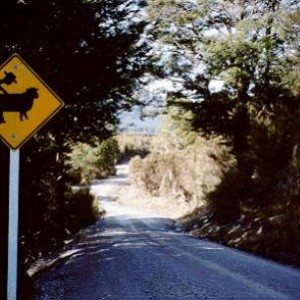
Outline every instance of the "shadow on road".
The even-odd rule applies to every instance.
[[[128,215],[119,215],[107,218],[81,232],[77,239],[67,247],[60,260],[51,270],[39,275],[35,282],[38,290],[36,299],[51,299],[40,296],[45,294],[57,297],[53,299],[159,299],[164,295],[168,295],[168,299],[221,299],[234,299],[290,299],[300,291],[298,287],[300,273],[248,254],[206,241],[202,241],[182,233],[175,233],[173,220],[165,218],[141,218]]]

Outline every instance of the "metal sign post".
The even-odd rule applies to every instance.
[[[8,244],[8,262],[7,285],[7,295],[9,300],[13,300],[17,299],[17,273],[18,251],[18,234],[19,200],[19,172],[20,162],[19,155],[20,151],[18,150],[14,151],[10,149],[10,158],[9,181],[9,221]]]

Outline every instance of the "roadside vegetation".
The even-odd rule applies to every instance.
[[[19,289],[20,297],[31,299],[29,292],[30,284],[26,271],[32,262],[54,250],[64,246],[66,240],[83,227],[94,222],[100,215],[94,198],[85,187],[75,192],[72,187],[75,183],[83,186],[95,178],[102,178],[115,172],[113,164],[117,156],[114,139],[108,139],[114,135],[117,127],[119,111],[130,108],[134,101],[131,96],[143,71],[142,61],[135,57],[142,57],[147,49],[146,43],[137,43],[145,25],[138,13],[144,5],[143,0],[121,1],[90,1],[80,0],[64,1],[53,0],[39,1],[3,1],[0,5],[0,33],[1,37],[0,54],[0,61],[3,62],[16,51],[65,102],[65,107],[29,141],[21,148],[20,217],[20,248]],[[7,205],[8,149],[1,144],[1,154],[0,159],[1,175],[4,179],[0,190],[1,210],[1,257],[0,298],[6,299],[7,219]],[[22,84],[22,78],[17,78],[17,82]]]
[[[88,188],[89,182],[115,174],[115,162],[135,157],[130,162],[131,180],[142,191],[152,196],[173,199],[192,203],[193,210],[181,219],[186,229],[198,236],[299,266],[300,240],[300,69],[299,30],[300,22],[299,1],[291,0],[246,1],[204,0],[177,1],[165,0],[94,1],[82,0],[62,1],[56,0],[4,1],[0,5],[0,61],[5,61],[13,52],[18,52],[65,102],[65,108],[21,148],[20,217],[20,291],[24,296],[30,284],[26,274],[27,267],[37,259],[63,246],[70,236],[99,218],[99,209]],[[135,104],[153,113],[154,108],[160,108],[161,124],[156,136],[116,135],[121,111],[130,110]],[[2,178],[0,192],[1,250],[0,299],[5,298],[7,224],[8,148],[0,144],[0,166]],[[167,82],[173,88],[153,94],[153,85],[144,96],[142,86],[157,80]],[[81,187],[77,192],[74,185]]]
[[[133,157],[137,155],[141,157],[145,157],[146,155],[150,153],[150,149],[153,137],[152,135],[142,134],[138,134],[122,133],[124,134],[119,134],[115,137],[118,143],[119,151],[119,161],[127,161],[131,159]]]
[[[161,117],[161,124],[157,134],[153,137],[150,152],[144,159],[139,156],[134,157],[130,162],[130,175],[131,181],[141,189],[148,192],[151,196],[158,196],[182,199],[192,202],[197,206],[202,204],[206,194],[214,190],[221,181],[222,176],[228,171],[228,169],[236,164],[235,158],[230,152],[230,148],[226,146],[225,140],[216,137],[209,140],[202,137],[192,130],[190,123],[190,113],[183,114],[183,110],[177,107],[169,109],[170,113]],[[214,160],[218,159],[219,163]]]
[[[112,137],[101,142],[97,142],[93,145],[85,143],[77,143],[71,147],[71,151],[68,154],[67,164],[69,165],[69,169],[68,173],[70,181],[74,184],[86,185],[90,184],[92,180],[99,179],[107,178],[108,176],[115,175],[116,171],[115,165],[119,158],[120,154],[118,143],[115,138]]]
[[[131,177],[138,186],[151,194],[183,198],[187,201],[196,201],[196,209],[181,219],[187,230],[200,237],[206,238],[290,264],[299,265],[300,241],[300,198],[299,113],[300,109],[299,70],[299,5],[294,1],[199,1],[186,1],[182,4],[172,1],[152,0],[149,7],[149,17],[154,25],[150,30],[160,47],[154,53],[153,76],[180,83],[180,88],[168,93],[161,131],[151,152],[145,159],[135,158],[131,161]]]

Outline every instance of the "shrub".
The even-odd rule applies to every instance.
[[[99,207],[98,201],[94,195],[90,194],[90,189],[87,187],[85,187],[73,192],[69,192],[66,203],[66,229],[72,233],[76,232],[82,228],[92,224],[98,220],[103,212]]]
[[[127,161],[131,159],[133,157],[139,155],[140,157],[144,157],[148,154],[149,154],[152,143],[153,138],[151,135],[133,134],[123,134],[116,137],[119,145],[120,151],[120,160],[123,161]]]
[[[102,142],[97,142],[94,146],[84,143],[78,143],[73,146],[71,151],[68,155],[68,164],[70,168],[69,174],[71,182],[74,184],[89,184],[91,180],[105,178],[111,175],[115,175],[115,164],[119,156],[118,142],[114,138],[110,138]]]
[[[114,175],[116,171],[115,166],[120,154],[118,143],[115,138],[110,138],[97,145],[96,150],[96,167],[98,171],[100,178],[105,178],[111,175]]]
[[[153,152],[143,159],[136,157],[131,160],[130,165],[130,178],[138,187],[156,196],[179,197],[189,201],[190,200],[201,202],[207,194],[214,190],[221,181],[222,175],[235,165],[235,161],[228,148],[226,147],[221,139],[207,140],[198,136],[197,142],[182,150],[176,149],[169,151]]]
[[[72,147],[72,151],[69,155],[69,161],[70,169],[69,173],[73,183],[88,183],[92,180],[100,176],[99,170],[96,164],[98,158],[97,155],[97,151],[96,147],[93,147],[85,143],[78,143]]]
[[[232,222],[238,219],[240,215],[240,205],[239,184],[241,184],[241,181],[239,177],[239,174],[236,169],[232,169],[227,173],[223,176],[222,180],[215,190],[211,192],[207,195],[206,202],[213,220],[215,220],[218,225],[226,224],[227,223]]]

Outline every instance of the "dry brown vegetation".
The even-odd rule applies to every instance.
[[[150,149],[153,137],[152,135],[144,134],[133,134],[128,133],[124,134],[120,134],[116,136],[116,138],[118,142],[120,152],[120,156],[119,160],[122,161],[126,161],[136,155],[140,155],[141,157],[145,157],[150,151]]]
[[[235,165],[234,159],[229,150],[224,144],[222,140],[206,140],[198,136],[196,143],[184,150],[177,149],[173,149],[169,151],[153,151],[144,159],[138,156],[134,157],[130,162],[130,178],[138,187],[154,196],[158,196],[184,199],[186,201],[192,201],[197,203],[197,206],[202,205],[207,193],[213,191],[220,182],[222,177],[227,170]]]
[[[253,253],[288,264],[299,267],[299,243],[300,243],[298,226],[299,222],[299,210],[293,210],[289,207],[284,206],[280,206],[261,211],[248,211],[243,208],[239,219],[234,222],[230,222],[226,224],[220,225],[212,219],[210,214],[203,211],[197,211],[182,218],[181,220],[186,230],[201,238],[207,238],[216,241],[225,245],[247,251]]]
[[[245,182],[243,177],[238,171],[235,158],[225,140],[218,138],[206,139],[199,136],[188,146],[181,149],[169,146],[167,138],[162,144],[161,135],[153,138],[151,147],[152,152],[144,158],[137,156],[130,161],[130,180],[139,190],[155,203],[158,210],[159,204],[171,206],[170,211],[180,206],[182,211],[176,214],[186,230],[201,238],[208,238],[228,246],[233,247],[257,254],[285,263],[299,266],[300,240],[299,224],[300,210],[297,201],[300,185],[299,181],[300,173],[298,154],[298,148],[296,147],[288,170],[283,171],[279,182],[274,182],[274,187],[271,191],[267,185],[264,190],[261,178],[253,178],[252,182]],[[241,200],[240,189],[244,184],[246,196]],[[187,202],[189,206],[179,205]],[[251,196],[258,198],[253,200]],[[187,214],[182,217],[183,212]]]

